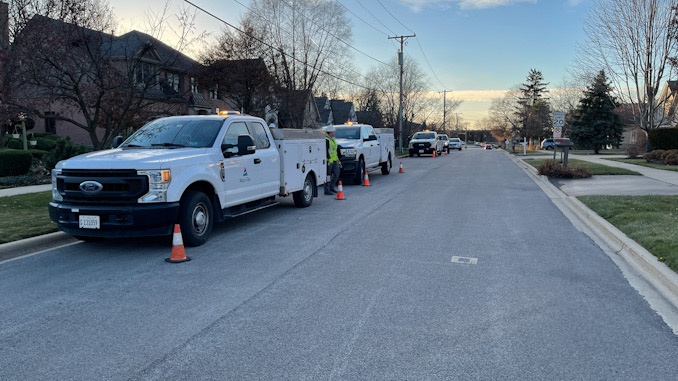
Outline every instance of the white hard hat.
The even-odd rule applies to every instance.
[[[328,134],[330,132],[335,132],[335,127],[331,125],[325,128],[325,130]]]

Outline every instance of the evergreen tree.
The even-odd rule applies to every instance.
[[[601,148],[608,145],[619,146],[623,136],[624,126],[619,115],[614,111],[618,105],[615,97],[611,95],[612,90],[604,71],[602,69],[585,92],[576,109],[572,118],[570,138],[577,147],[592,148],[597,155]]]
[[[517,105],[515,113],[519,121],[520,125],[519,131],[520,135],[530,138],[541,137],[546,134],[546,130],[550,125],[550,107],[547,96],[548,90],[545,89],[549,84],[544,82],[543,74],[539,71],[535,69],[530,69],[525,83],[520,86],[519,90],[521,94],[517,101]]]

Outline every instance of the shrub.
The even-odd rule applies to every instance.
[[[641,151],[639,147],[634,145],[627,148],[627,155],[629,159],[635,159],[639,156]]]
[[[41,158],[49,152],[44,150],[38,149],[29,149],[28,151],[34,158],[39,159],[43,159]]]
[[[643,155],[643,159],[644,159],[649,163],[659,160],[661,160],[661,155],[666,151],[662,150],[653,150],[653,151],[646,153]]]
[[[663,152],[660,157],[661,160],[665,160],[665,158],[669,155],[673,154],[677,154],[678,153],[678,149],[671,149],[673,150],[668,150]]]
[[[85,145],[71,142],[69,137],[58,141],[55,148],[48,153],[43,157],[43,161],[47,170],[53,169],[59,161],[88,152],[88,151]]]
[[[678,128],[656,128],[658,129],[653,129],[648,132],[648,136],[651,145],[653,149],[662,149],[666,150],[673,149],[678,149]]]
[[[664,159],[664,162],[668,165],[678,165],[678,152],[667,155]]]
[[[23,149],[23,144],[19,139],[15,139],[11,138],[7,143],[7,148],[15,149],[19,149],[19,150]]]
[[[35,138],[37,142],[37,143],[35,147],[37,149],[46,151],[50,151],[56,147],[58,140],[59,139],[55,139],[43,137],[37,137]]]
[[[592,174],[588,168],[572,167],[568,166],[566,169],[561,163],[557,163],[552,160],[545,160],[538,168],[538,174],[550,177],[565,178],[584,178],[591,177]]]
[[[33,159],[31,154],[22,150],[15,150],[9,149],[0,151],[0,177],[9,176],[15,176],[22,175],[28,172],[30,169]]]

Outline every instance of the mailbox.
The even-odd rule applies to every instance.
[[[563,165],[565,167],[567,167],[568,158],[569,152],[569,148],[574,146],[569,138],[554,138],[554,163],[556,159],[556,153],[558,148],[561,148]]]

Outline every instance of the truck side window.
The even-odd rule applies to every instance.
[[[229,126],[223,141],[223,144],[230,144],[237,147],[238,141],[238,135],[250,135],[249,130],[248,130],[245,122],[234,122]]]
[[[362,128],[361,129],[361,133],[362,137],[364,140],[368,138],[369,137],[369,133],[368,128],[364,127]]]
[[[265,149],[270,147],[270,142],[267,135],[266,131],[264,127],[261,123],[255,122],[250,122],[250,125],[252,128],[253,133],[255,137],[254,139],[256,144],[257,149]]]

